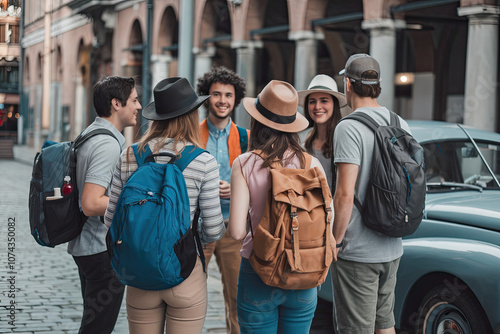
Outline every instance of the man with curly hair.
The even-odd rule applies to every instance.
[[[219,165],[220,183],[219,187],[221,207],[226,227],[229,215],[230,193],[230,177],[233,160],[239,155],[247,151],[249,130],[238,126],[231,120],[231,114],[241,101],[245,94],[245,81],[234,72],[222,66],[218,66],[198,79],[197,94],[212,96],[205,103],[209,116],[200,125],[200,141],[205,147],[216,159]],[[227,332],[231,334],[239,334],[239,328],[237,318],[236,300],[239,269],[241,258],[240,253],[241,243],[232,239],[226,232],[222,239],[206,245],[204,251],[207,265],[214,254],[221,274],[225,304]]]

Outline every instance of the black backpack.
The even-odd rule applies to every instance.
[[[356,196],[354,202],[362,216],[364,224],[370,228],[391,237],[402,237],[413,233],[421,223],[425,203],[426,185],[423,148],[410,134],[401,128],[399,118],[394,112],[390,111],[390,125],[380,125],[369,116],[364,113],[352,113],[341,120],[354,119],[364,124],[375,133],[373,157],[371,168],[371,174],[363,206]]]
[[[60,143],[49,141],[45,142],[41,151],[35,157],[30,185],[29,206],[29,216],[31,232],[34,238],[40,245],[51,247],[70,241],[80,234],[87,218],[81,210],[79,203],[79,193],[76,180],[76,150],[88,139],[94,136],[103,134],[109,135],[118,140],[108,129],[96,129],[78,137],[73,141],[68,141]],[[59,199],[51,200],[46,198],[54,195],[54,188],[62,188],[65,176],[70,176],[73,189],[69,194]]]

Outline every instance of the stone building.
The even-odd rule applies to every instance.
[[[19,117],[18,109],[19,107],[19,76],[21,56],[20,36],[21,0],[0,0],[0,138],[8,138],[16,140],[17,121]]]
[[[343,90],[342,78],[338,74],[351,54],[361,52],[369,53],[379,60],[382,68],[382,95],[379,102],[407,118],[443,120],[462,123],[489,130],[498,130],[498,19],[500,9],[499,0],[224,0],[25,0],[23,45],[24,57],[22,114],[25,118],[24,127],[28,144],[39,146],[47,136],[56,140],[73,139],[95,116],[90,97],[93,84],[103,75],[119,75],[134,76],[140,84],[143,105],[151,99],[151,86],[167,76],[185,76],[196,86],[196,78],[216,64],[224,65],[236,71],[247,80],[247,96],[255,96],[270,79],[278,79],[292,83],[298,90],[305,89],[313,76],[319,73],[331,75]],[[241,125],[249,127],[249,118],[240,107],[233,118]],[[140,131],[139,126],[125,131],[130,142]]]

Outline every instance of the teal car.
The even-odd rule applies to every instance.
[[[500,134],[476,129],[457,124],[433,121],[409,121],[412,133],[424,149],[427,185],[426,204],[422,223],[414,234],[403,238],[404,251],[398,271],[395,307],[396,326],[400,333],[437,334],[487,334],[500,333]],[[329,277],[318,293],[322,299],[332,300],[331,281]]]

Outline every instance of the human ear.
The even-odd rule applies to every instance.
[[[121,102],[117,100],[119,99],[114,98],[111,101],[111,105],[113,109],[119,109],[117,108],[121,107]]]

